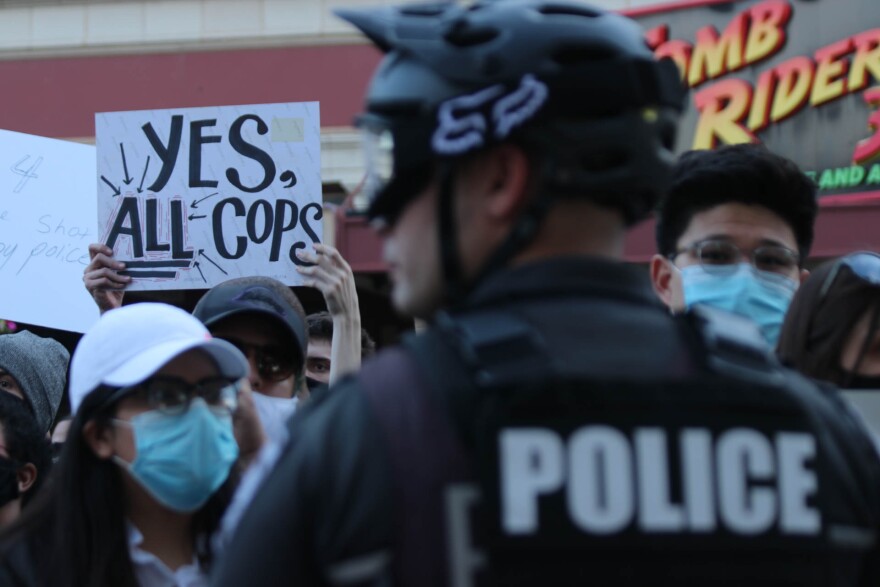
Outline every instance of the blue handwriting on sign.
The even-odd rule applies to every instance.
[[[27,184],[29,180],[38,178],[36,171],[43,161],[43,157],[37,157],[33,163],[27,168],[24,167],[25,165],[32,156],[27,155],[10,168],[13,173],[22,177],[22,178],[13,190],[13,192],[17,194],[21,192]]]

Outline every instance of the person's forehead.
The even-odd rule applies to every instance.
[[[329,360],[331,352],[331,341],[323,338],[310,338],[307,351],[307,357],[310,359],[327,359]]]
[[[752,248],[763,245],[778,244],[797,251],[797,242],[792,227],[780,216],[764,206],[735,203],[725,203],[694,214],[678,241],[679,248],[708,239],[718,239],[727,240],[742,248]]]

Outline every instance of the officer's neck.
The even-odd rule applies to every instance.
[[[559,202],[549,211],[536,236],[530,244],[512,260],[512,265],[519,265],[552,257],[569,256],[581,256],[602,257],[617,261],[623,258],[626,229],[621,215],[614,211],[596,206],[588,202]]]

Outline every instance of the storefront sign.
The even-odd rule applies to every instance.
[[[875,191],[880,191],[880,3],[876,0],[750,0],[723,2],[710,2],[673,6],[663,11],[647,9],[637,18],[646,29],[649,43],[657,55],[674,58],[691,93],[690,104],[681,129],[678,150],[713,148],[720,144],[763,142],[772,150],[793,159],[818,182],[821,197],[833,196],[841,203],[863,201]]]
[[[130,290],[207,288],[233,277],[258,275],[276,278],[292,286],[302,282],[294,267],[301,262],[296,254],[321,240],[323,210],[320,171],[320,128],[318,103],[302,103],[109,113],[96,115],[98,218],[102,241],[114,249],[116,258],[126,263],[126,273],[134,277]]]

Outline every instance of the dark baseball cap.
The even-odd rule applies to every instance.
[[[296,351],[300,365],[304,364],[307,345],[307,329],[302,308],[294,293],[285,285],[273,279],[256,277],[235,279],[219,284],[208,291],[199,301],[193,311],[193,315],[209,328],[224,319],[243,313],[258,313],[274,319],[284,326],[297,346]]]

